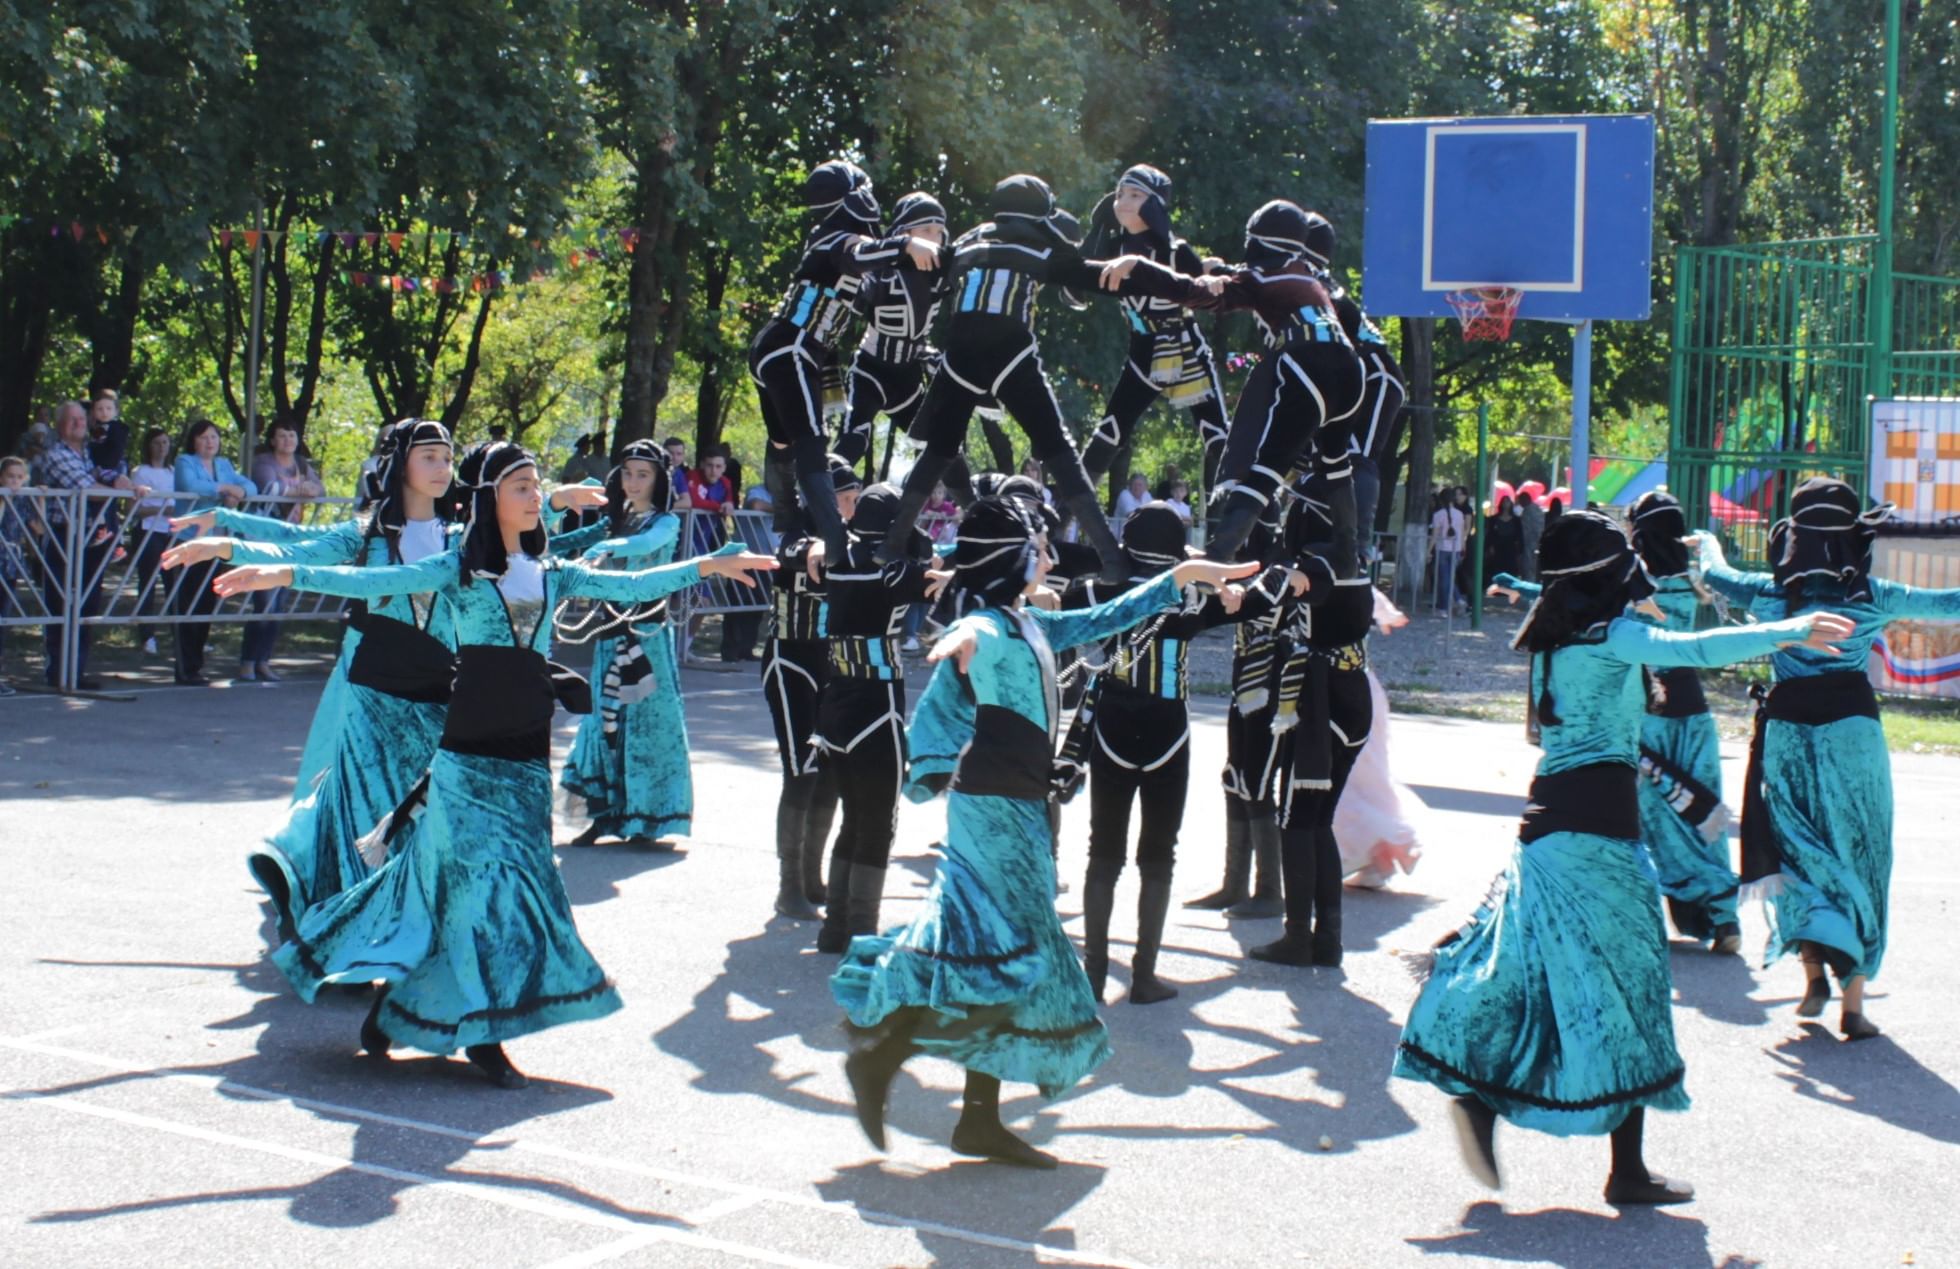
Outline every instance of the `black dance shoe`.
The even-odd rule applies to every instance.
[[[1464,1165],[1476,1179],[1492,1190],[1501,1189],[1501,1177],[1494,1151],[1494,1128],[1497,1114],[1487,1105],[1474,1097],[1458,1097],[1451,1102],[1451,1115]]]
[[[1604,1192],[1606,1203],[1616,1206],[1662,1206],[1692,1202],[1695,1191],[1691,1184],[1649,1173],[1627,1178],[1609,1177]]]
[[[1846,1041],[1851,1042],[1875,1038],[1883,1033],[1860,1012],[1852,1011],[1844,1011],[1840,1021],[1840,1030]]]
[[[500,1044],[468,1046],[464,1052],[469,1061],[480,1069],[496,1087],[508,1090],[515,1090],[527,1087],[528,1079],[509,1061]]]

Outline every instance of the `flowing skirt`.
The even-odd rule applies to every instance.
[[[420,816],[396,838],[392,856],[364,882],[306,911],[297,938],[274,952],[274,960],[307,1002],[327,983],[383,980],[389,985],[378,1025],[396,1043],[436,1053],[507,1040],[563,1023],[604,1016],[622,1007],[615,989],[581,940],[552,853],[550,838],[550,774],[547,764],[440,752],[432,760]]]
[[[304,743],[292,800],[297,802],[310,795],[332,760],[339,743],[342,719],[346,708],[345,696],[349,689],[347,673],[360,638],[359,632],[349,627],[344,634],[340,653],[324,687]]]
[[[1047,807],[1039,801],[950,793],[945,851],[917,919],[882,935],[855,937],[830,986],[853,1024],[873,1028],[898,1009],[923,1008],[931,1014],[913,1037],[920,1050],[1003,1080],[1035,1084],[1044,1097],[1055,1098],[1085,1078],[1110,1052],[1107,1035],[1082,967],[1054,909],[1055,876]]]
[[[1821,944],[1839,976],[1877,976],[1887,943],[1889,882],[1892,863],[1893,802],[1889,754],[1879,720],[1855,717],[1817,726],[1774,720],[1766,723],[1763,758],[1764,793],[1782,862],[1782,871],[1765,887],[1771,926],[1766,965],[1808,941]]]
[[[1474,1096],[1517,1125],[1562,1136],[1608,1134],[1637,1106],[1683,1111],[1690,1105],[1672,1023],[1668,952],[1652,864],[1637,842],[1566,831],[1517,845],[1510,865],[1470,921],[1435,950],[1434,966],[1405,1024],[1394,1068],[1398,1077],[1428,1082],[1456,1096]]]
[[[1357,885],[1380,886],[1398,871],[1411,872],[1422,853],[1417,833],[1406,812],[1415,800],[1391,774],[1389,754],[1389,704],[1383,687],[1371,668],[1367,673],[1373,709],[1373,726],[1343,789],[1334,817],[1333,828],[1341,857],[1343,875],[1354,874]]]
[[[663,623],[636,627],[632,637],[638,639],[651,669],[651,690],[644,698],[619,706],[615,729],[608,734],[602,711],[583,715],[559,782],[575,805],[606,837],[659,839],[691,833],[692,789],[684,709],[672,626]],[[618,649],[618,640],[604,639],[595,644],[593,659],[594,686],[597,690]]]
[[[1643,776],[1637,784],[1643,838],[1654,863],[1662,892],[1672,901],[1678,929],[1686,936],[1710,939],[1716,926],[1736,922],[1738,877],[1732,865],[1726,814],[1713,823],[1721,830],[1712,840],[1671,806],[1654,781]],[[1680,718],[1646,715],[1642,728],[1642,748],[1655,752],[1719,797],[1722,789],[1718,734],[1711,715],[1704,713]]]
[[[364,880],[371,870],[358,853],[358,839],[395,808],[427,770],[440,739],[445,713],[444,705],[409,701],[351,683],[343,683],[334,698],[337,729],[335,744],[310,793],[290,806],[287,822],[248,858],[251,870],[265,885],[274,871],[283,876],[294,915]]]

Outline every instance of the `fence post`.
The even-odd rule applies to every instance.
[[[81,583],[85,569],[83,546],[87,536],[87,526],[84,522],[87,515],[86,490],[66,490],[71,500],[66,522],[66,541],[64,552],[63,610],[61,640],[62,664],[57,687],[63,691],[77,691],[79,678]]]
[[[1483,534],[1489,531],[1489,524],[1485,521],[1476,537],[1477,548],[1471,561],[1473,587],[1469,597],[1471,630],[1480,632],[1483,628],[1485,577],[1485,560],[1488,544]],[[1476,477],[1478,491],[1487,495],[1492,491],[1488,461],[1489,411],[1487,401],[1477,406],[1477,444]],[[1471,503],[1472,514],[1482,516],[1482,500],[1473,496]]]

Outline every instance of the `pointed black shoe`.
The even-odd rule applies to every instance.
[[[386,991],[377,994],[360,1028],[360,1040],[362,1048],[369,1057],[386,1060],[393,1042],[379,1026],[379,1017],[386,998]]]
[[[911,1040],[913,1021],[901,1012],[890,1016],[880,1027],[858,1033],[863,1039],[845,1059],[845,1073],[853,1093],[858,1121],[868,1140],[878,1151],[886,1150],[885,1114],[891,1086],[904,1062],[917,1051]]]
[[[509,1061],[500,1044],[468,1046],[464,1051],[468,1060],[482,1071],[492,1084],[504,1090],[516,1090],[528,1087],[528,1078]]]
[[[1662,1206],[1692,1202],[1695,1193],[1692,1185],[1684,1181],[1672,1180],[1650,1173],[1644,1173],[1629,1178],[1609,1177],[1604,1190],[1605,1202],[1615,1206]]]
[[[1470,1097],[1457,1097],[1451,1103],[1451,1114],[1463,1162],[1474,1177],[1491,1190],[1501,1189],[1501,1177],[1494,1151],[1495,1112],[1480,1100]]]
[[[1054,1157],[1038,1150],[1009,1131],[1001,1122],[999,1116],[1000,1083],[997,1078],[977,1072],[968,1071],[961,1117],[952,1135],[951,1148],[958,1154],[1030,1169],[1053,1170],[1059,1165]]]
[[[1303,935],[1290,928],[1278,941],[1250,948],[1247,954],[1254,959],[1265,962],[1298,967],[1309,967],[1315,964],[1313,940],[1310,936]]]
[[[1840,1021],[1840,1031],[1848,1043],[1874,1038],[1882,1034],[1881,1030],[1867,1019],[1862,1012],[1844,1011]]]
[[[1173,999],[1179,994],[1176,987],[1158,977],[1156,972],[1170,900],[1170,879],[1145,879],[1140,889],[1138,908],[1139,929],[1135,953],[1132,960],[1132,977],[1128,1000],[1132,1005],[1147,1005]]]

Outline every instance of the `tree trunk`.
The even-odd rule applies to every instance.
[[[716,318],[725,299],[732,253],[724,247],[709,252],[703,262],[702,311],[708,315],[711,325],[701,357],[701,373],[696,402],[696,428],[694,453],[706,454],[710,446],[720,443],[728,407],[727,399],[738,389],[733,385],[741,379],[730,351],[721,345]]]
[[[491,309],[494,292],[486,289],[482,295],[467,347],[464,364],[458,375],[455,390],[444,409],[441,420],[453,433],[468,405],[474,382],[481,364],[481,344]]]
[[[121,256],[119,285],[114,295],[106,300],[99,318],[91,324],[91,361],[90,392],[92,396],[104,389],[125,390],[133,360],[134,336],[140,312],[147,267],[139,236],[127,246]]]
[[[621,443],[652,437],[660,393],[656,391],[655,362],[665,304],[664,290],[666,274],[676,263],[665,259],[664,240],[672,236],[665,179],[671,166],[671,155],[655,146],[639,166],[639,191],[634,203],[639,234],[628,273],[628,304],[617,438]]]
[[[1436,421],[1433,348],[1435,320],[1426,318],[1408,318],[1402,322],[1403,352],[1400,364],[1404,373],[1410,417],[1407,479],[1404,518],[1405,525],[1426,527],[1428,519],[1427,494],[1433,480]],[[1384,490],[1392,488],[1385,479]]]
[[[30,425],[36,404],[37,381],[47,351],[52,295],[47,271],[35,252],[45,249],[23,229],[4,230],[4,246],[24,249],[5,250],[0,269],[0,452],[14,452],[16,438]]]

